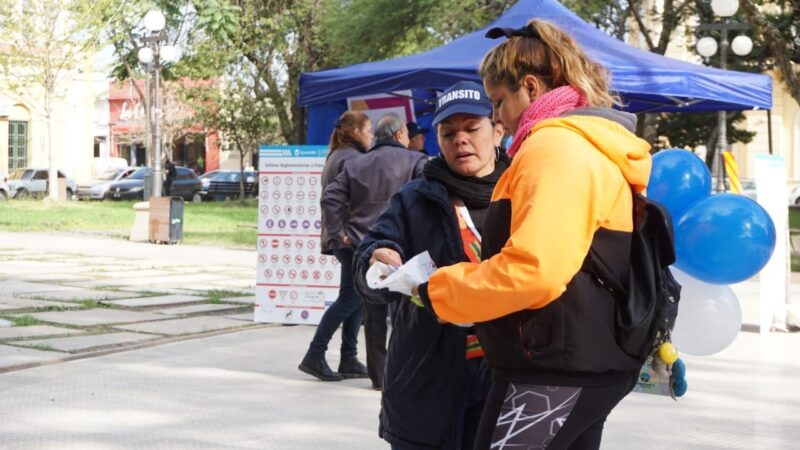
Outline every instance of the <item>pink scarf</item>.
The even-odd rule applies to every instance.
[[[557,117],[571,110],[587,106],[587,101],[585,96],[572,86],[567,85],[552,90],[534,100],[522,114],[520,121],[511,146],[507,152],[510,157],[513,157],[519,150],[523,141],[528,135],[533,127],[539,122],[545,119]]]

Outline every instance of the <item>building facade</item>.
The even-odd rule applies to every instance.
[[[94,97],[92,76],[88,74],[76,74],[72,79],[64,83],[64,88],[58,90],[53,100],[51,121],[52,135],[52,142],[50,147],[54,153],[56,167],[71,178],[78,180],[90,177],[93,154]],[[44,96],[41,91],[29,90],[23,93],[12,90],[0,80],[0,173],[9,173],[18,168],[31,167],[49,168],[48,137],[47,123],[43,110]]]
[[[108,89],[108,156],[124,158],[131,166],[151,165],[152,154],[147,149],[146,105],[142,98],[146,98],[147,84],[142,80],[132,80],[121,83],[111,82]],[[175,164],[186,166],[201,172],[219,169],[222,162],[218,134],[215,130],[209,130],[197,125],[192,124],[193,111],[187,105],[181,103],[177,95],[172,95],[164,88],[162,100],[163,117],[162,121],[163,151]],[[195,82],[185,80],[183,85],[189,85]]]

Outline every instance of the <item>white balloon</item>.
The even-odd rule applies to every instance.
[[[720,352],[733,342],[741,329],[741,311],[738,299],[729,286],[709,284],[694,278],[671,266],[673,274],[682,287],[678,314],[672,336],[672,342],[680,352],[696,356],[707,356]]]

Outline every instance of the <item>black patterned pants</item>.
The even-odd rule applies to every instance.
[[[611,385],[596,387],[576,387],[523,384],[506,381],[494,380],[490,389],[476,439],[475,450],[599,449],[604,423],[611,410],[631,391],[637,380],[638,373],[631,377]]]

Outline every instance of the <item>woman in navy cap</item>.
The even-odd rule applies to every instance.
[[[465,261],[479,262],[482,225],[496,182],[508,166],[508,159],[497,148],[503,131],[491,121],[492,107],[480,84],[461,81],[445,91],[437,102],[433,125],[436,129],[441,154],[426,165],[422,177],[409,183],[393,197],[388,207],[359,246],[354,259],[356,286],[367,302],[396,302],[397,312],[390,341],[384,380],[379,434],[396,449],[471,449],[489,385],[488,367],[473,328],[439,323],[436,317],[418,306],[419,299],[383,290],[373,290],[366,287],[365,274],[371,264],[377,261],[396,266],[426,250],[438,267]]]

